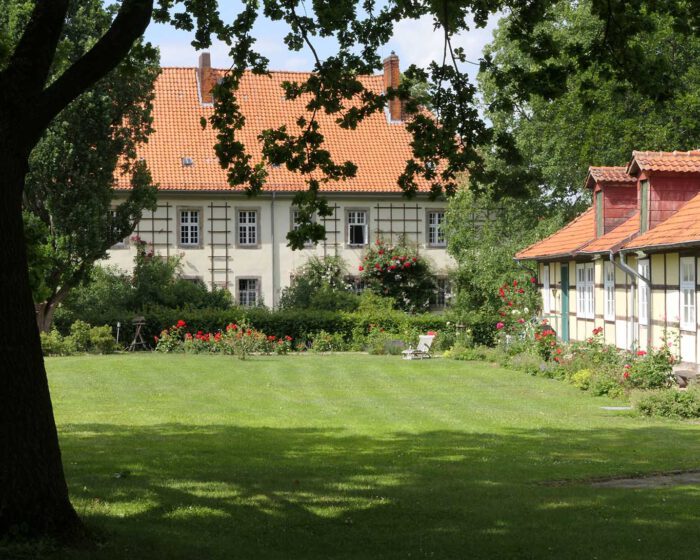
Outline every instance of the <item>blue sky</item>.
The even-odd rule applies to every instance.
[[[433,31],[432,18],[423,18],[420,20],[404,21],[397,24],[393,38],[383,49],[380,54],[384,57],[395,51],[400,59],[401,69],[413,64],[425,67],[431,60],[441,58],[443,45],[442,33]],[[261,18],[256,25],[255,34],[257,38],[256,49],[270,59],[270,70],[310,70],[313,65],[313,58],[308,50],[297,52],[289,52],[281,39],[287,33],[286,24],[268,21]],[[146,33],[146,39],[161,49],[161,65],[166,66],[195,66],[198,54],[190,44],[192,37],[188,33],[176,30],[170,26],[151,24]],[[454,39],[453,44],[464,48],[468,60],[478,62],[484,45],[490,41],[495,23],[495,19],[485,29],[475,29]],[[216,67],[225,68],[229,66],[226,45],[220,43],[211,46],[212,64]],[[313,44],[319,49],[322,58],[332,52],[333,42],[316,39]],[[231,19],[237,2],[222,1],[222,15]],[[476,66],[466,65],[464,69],[474,78],[477,70]]]

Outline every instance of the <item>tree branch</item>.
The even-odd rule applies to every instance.
[[[0,75],[0,80],[13,87],[17,91],[22,92],[22,99],[35,98],[41,94],[47,79],[55,54],[56,49],[63,27],[69,4],[69,0],[38,0],[30,18],[6,68]]]
[[[35,120],[42,131],[58,113],[83,92],[116,67],[126,56],[137,39],[142,36],[151,20],[153,8],[153,0],[125,0],[110,28],[91,49],[78,60],[44,91],[37,106],[37,116]]]

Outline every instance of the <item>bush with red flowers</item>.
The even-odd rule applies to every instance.
[[[623,373],[623,377],[626,384],[635,389],[658,389],[670,387],[675,384],[672,374],[672,369],[677,360],[676,356],[672,353],[671,348],[665,340],[659,348],[653,348],[648,352],[641,350],[636,351],[636,359],[627,364]]]
[[[246,322],[228,324],[224,330],[213,333],[200,330],[190,333],[184,320],[178,320],[175,325],[163,330],[160,335],[155,337],[156,351],[167,353],[176,352],[195,353],[219,353],[233,355],[243,359],[254,353],[267,354],[275,353],[280,354],[287,354],[292,348],[292,337],[288,336],[278,337],[266,334],[249,326]]]
[[[495,324],[499,336],[508,335],[522,335],[528,330],[532,330],[531,320],[536,315],[539,297],[537,292],[536,283],[525,279],[515,279],[502,285],[498,290],[498,297],[501,302]],[[528,337],[532,334],[528,332]]]
[[[368,288],[378,295],[393,298],[396,308],[412,313],[422,312],[428,310],[430,306],[430,301],[435,289],[434,277],[425,258],[418,254],[417,250],[404,244],[391,245],[380,239],[366,251],[361,264],[358,269]]]
[[[540,329],[534,333],[535,348],[538,356],[547,361],[552,360],[558,363],[561,359],[562,349],[557,340],[555,331],[544,321],[541,325]]]

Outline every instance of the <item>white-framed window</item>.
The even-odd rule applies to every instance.
[[[244,307],[252,307],[257,305],[259,300],[259,280],[252,278],[238,278],[238,304]]]
[[[649,321],[648,311],[649,307],[649,301],[650,293],[648,284],[640,279],[638,279],[638,309],[639,323],[642,325],[648,325]],[[648,259],[638,260],[638,273],[643,277],[650,280],[650,265]]]
[[[576,270],[577,278],[576,282],[577,304],[577,318],[594,319],[594,263],[576,264]]]
[[[543,286],[542,290],[543,306],[543,313],[551,313],[551,298],[550,275],[550,265],[546,264],[543,267],[542,282]]]
[[[427,212],[428,222],[428,245],[434,247],[446,247],[446,242],[443,229],[443,225],[445,217],[445,210],[431,210]]]
[[[682,330],[696,331],[696,282],[695,257],[682,257],[680,261],[680,326]]]
[[[604,262],[604,288],[605,300],[604,319],[608,321],[615,321],[615,265],[611,262]]]
[[[444,277],[439,277],[435,279],[435,291],[433,295],[431,303],[434,307],[441,308],[447,307],[451,298],[451,284],[448,278]]]
[[[258,210],[238,210],[238,244],[244,246],[256,246],[258,243]]]
[[[200,244],[200,214],[198,210],[180,210],[180,234],[179,238],[181,246],[195,246]]]
[[[347,213],[347,244],[353,246],[360,246],[368,244],[368,212],[365,210],[349,210]]]

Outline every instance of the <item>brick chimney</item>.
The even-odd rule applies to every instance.
[[[211,67],[211,57],[209,52],[202,52],[199,57],[199,61],[197,73],[200,90],[200,98],[202,103],[213,103],[214,99],[213,98],[212,90],[216,84],[214,72]]]
[[[391,55],[384,60],[384,86],[385,92],[389,88],[398,88],[400,81],[400,76],[399,57],[392,51]],[[388,105],[390,121],[403,121],[403,103],[398,97],[390,100]]]

